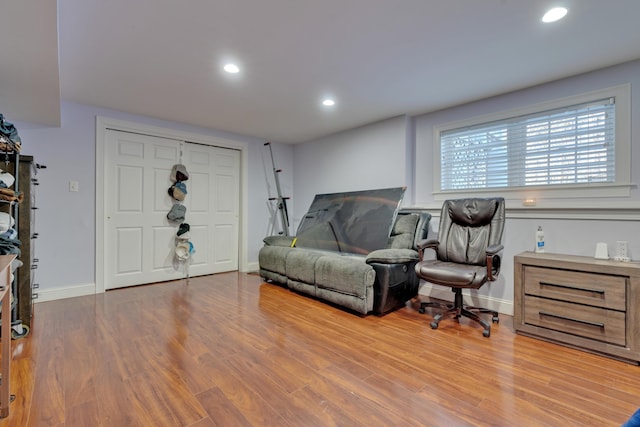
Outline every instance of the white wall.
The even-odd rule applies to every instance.
[[[23,155],[34,155],[35,162],[46,165],[37,175],[40,185],[36,187],[36,229],[40,236],[34,241],[38,262],[37,278],[41,300],[82,294],[95,285],[95,145],[95,124],[97,115],[115,119],[247,143],[248,147],[248,223],[247,252],[248,270],[257,269],[257,254],[271,223],[268,198],[274,195],[271,161],[262,140],[213,130],[153,119],[95,107],[65,102],[62,106],[62,126],[58,128],[37,126],[27,123],[15,123],[23,142]],[[282,157],[290,165],[292,154],[292,146],[273,143],[274,157]],[[79,192],[71,194],[68,190],[70,180],[79,181]],[[286,189],[291,189],[292,174],[284,174],[281,178]]]
[[[294,146],[294,161],[294,195],[295,205],[293,221],[296,230],[302,216],[306,213],[315,195],[335,192],[354,191],[408,186],[404,202],[412,203],[412,174],[407,173],[407,153],[411,151],[407,138],[410,133],[410,119],[405,116],[401,116],[350,130],[310,142]]]
[[[432,193],[433,127],[446,123],[547,101],[631,82],[632,91],[632,182],[640,183],[640,132],[637,126],[640,119],[640,61],[632,62],[473,103],[415,117],[404,121],[404,128],[399,118],[373,124],[294,147],[295,170],[294,177],[296,200],[296,219],[301,218],[315,193],[398,186],[406,184],[416,186],[410,193],[411,205],[429,208],[434,215],[430,228],[433,234],[437,233],[440,202],[435,200]],[[477,303],[511,314],[513,310],[513,256],[523,251],[532,250],[537,226],[541,225],[545,231],[547,252],[593,256],[597,242],[606,242],[613,253],[616,240],[628,240],[631,257],[640,261],[640,191],[634,187],[629,198],[616,202],[624,202],[633,207],[612,211],[606,208],[609,199],[590,202],[592,208],[560,211],[552,209],[508,209],[504,237],[505,246],[502,273],[497,281],[472,294]],[[451,291],[425,285],[420,292],[451,299]],[[405,137],[410,143],[403,147]]]

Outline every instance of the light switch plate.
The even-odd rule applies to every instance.
[[[69,181],[69,192],[78,192],[79,190],[79,185],[78,181]]]

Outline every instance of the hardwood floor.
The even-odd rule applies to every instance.
[[[640,405],[640,367],[514,334],[511,317],[502,315],[490,338],[483,337],[479,326],[444,320],[437,331],[429,328],[430,315],[419,314],[411,305],[382,317],[357,315],[261,281],[257,275],[230,273],[211,276],[111,291],[104,294],[36,304],[31,335],[13,342],[12,391],[16,396],[9,418],[0,421],[0,426],[315,426],[620,426]]]

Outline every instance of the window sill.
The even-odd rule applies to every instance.
[[[537,202],[535,206],[524,206],[520,200],[506,200],[506,218],[521,218],[526,219],[531,218],[585,220],[604,220],[627,221],[640,221],[640,201],[615,202],[604,200],[599,203],[594,201],[573,201],[569,200],[555,201],[546,200]],[[426,205],[412,207],[412,208],[425,210],[435,217],[439,217],[442,204],[431,203]]]
[[[445,200],[455,198],[480,197],[493,197],[500,196],[508,200],[520,201],[541,199],[575,199],[596,198],[629,197],[631,188],[636,186],[630,183],[622,183],[620,184],[599,184],[579,186],[569,185],[526,187],[511,187],[484,189],[481,188],[477,189],[453,191],[439,191],[433,193],[435,200]]]

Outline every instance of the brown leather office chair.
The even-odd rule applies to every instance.
[[[483,335],[489,338],[491,325],[479,317],[477,313],[491,313],[493,322],[499,322],[497,311],[463,305],[462,289],[478,289],[488,281],[494,281],[500,272],[501,253],[503,246],[501,242],[505,219],[505,203],[503,198],[471,198],[445,201],[442,208],[437,240],[425,240],[419,246],[420,260],[414,268],[418,277],[428,282],[452,288],[455,295],[453,304],[445,304],[437,302],[422,302],[419,311],[424,314],[426,306],[442,307],[444,311],[435,315],[430,325],[432,329],[436,329],[443,318],[465,316],[481,324],[484,328]],[[427,248],[435,251],[436,258],[430,260],[424,259],[424,252]]]

